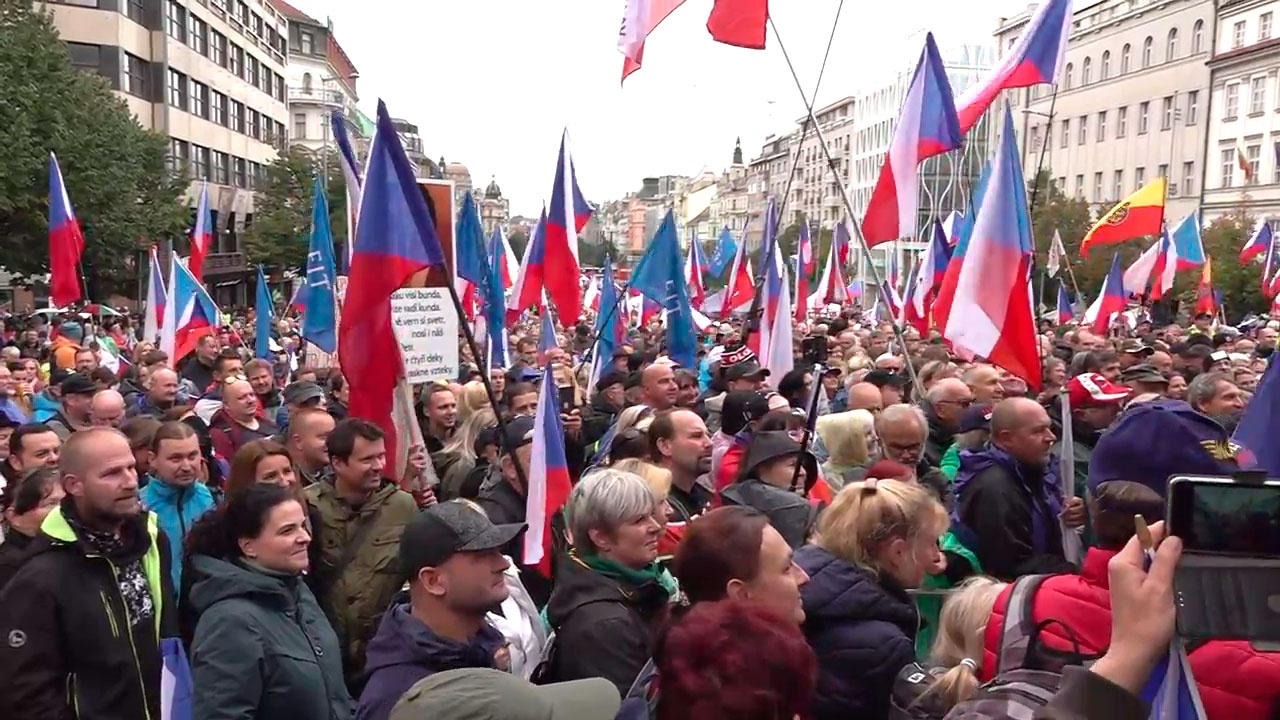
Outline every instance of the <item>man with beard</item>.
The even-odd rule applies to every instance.
[[[63,447],[58,467],[67,497],[43,522],[40,535],[31,543],[29,558],[0,595],[0,672],[7,682],[0,696],[0,716],[10,720],[39,720],[76,717],[161,718],[162,638],[173,637],[171,620],[173,594],[165,568],[170,564],[170,549],[153,516],[141,510],[134,456],[125,437],[113,428],[93,428],[74,434]]]
[[[1058,471],[1050,450],[1055,439],[1048,414],[1042,406],[1028,398],[1012,398],[998,402],[992,410],[990,443],[984,448],[962,454],[955,482],[957,534],[967,539],[966,545],[975,550],[983,571],[1009,583],[1021,575],[1070,572],[1074,569],[1063,555],[1059,515],[1073,528],[1083,524],[1085,511],[1083,501],[1076,497],[1064,499],[1058,495]]]
[[[674,513],[673,522],[686,522],[705,510],[713,499],[711,491],[697,481],[711,470],[712,442],[704,421],[694,412],[687,410],[675,410],[657,414],[648,431],[651,460],[672,473],[672,484],[667,500]]]

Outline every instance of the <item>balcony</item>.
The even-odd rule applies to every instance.
[[[345,111],[350,103],[346,94],[338,90],[302,87],[288,87],[288,100],[290,104],[299,103],[318,105],[340,109]]]
[[[245,254],[241,252],[233,252],[229,253],[211,253],[204,259],[203,272],[207,275],[222,275],[248,272],[248,267]]]

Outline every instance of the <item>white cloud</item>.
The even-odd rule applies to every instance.
[[[614,199],[639,188],[642,177],[723,169],[730,161],[735,137],[741,136],[746,157],[756,154],[765,135],[790,129],[805,110],[775,38],[770,34],[766,51],[751,51],[713,43],[704,27],[712,0],[689,0],[648,39],[644,67],[620,87],[621,56],[616,47],[623,0],[294,0],[295,7],[320,19],[331,16],[337,38],[360,72],[361,107],[370,115],[381,97],[392,114],[418,124],[428,156],[466,163],[478,187],[495,177],[512,203],[512,213],[534,216],[550,190],[561,128],[568,127],[580,185],[589,200]],[[1018,13],[1027,6],[1014,0],[901,0],[887,4],[845,0],[818,105],[846,96],[877,74],[913,61],[926,22],[942,44],[989,43],[999,15]],[[839,0],[774,1],[773,16],[807,93],[811,94]]]

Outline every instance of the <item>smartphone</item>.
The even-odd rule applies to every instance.
[[[571,386],[562,386],[558,388],[558,395],[561,413],[567,414],[573,410],[576,405],[575,389]]]
[[[1182,540],[1183,552],[1174,576],[1178,634],[1187,639],[1212,640],[1221,639],[1248,640],[1260,648],[1269,648],[1280,642],[1280,480],[1255,473],[1240,473],[1234,476],[1174,476],[1168,486],[1166,519],[1168,531]]]

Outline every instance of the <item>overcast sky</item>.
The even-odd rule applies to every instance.
[[[479,188],[495,177],[512,204],[511,214],[536,215],[551,187],[560,133],[567,126],[581,189],[591,201],[613,200],[639,188],[642,177],[723,169],[729,164],[735,138],[740,135],[747,160],[758,153],[764,136],[792,128],[805,109],[775,37],[770,33],[766,51],[752,51],[717,44],[706,34],[705,21],[713,0],[688,0],[649,37],[644,67],[620,86],[622,56],[616,47],[624,0],[291,0],[295,6],[320,20],[330,16],[338,39],[360,72],[361,108],[372,117],[378,98],[385,100],[392,115],[418,123],[427,155],[465,163]],[[940,45],[991,43],[998,17],[1024,11],[1026,0],[899,0],[889,3],[846,0],[817,104],[842,98],[889,69],[908,64],[919,54],[923,31],[932,29]],[[812,92],[839,0],[773,0],[772,14],[807,94]]]

